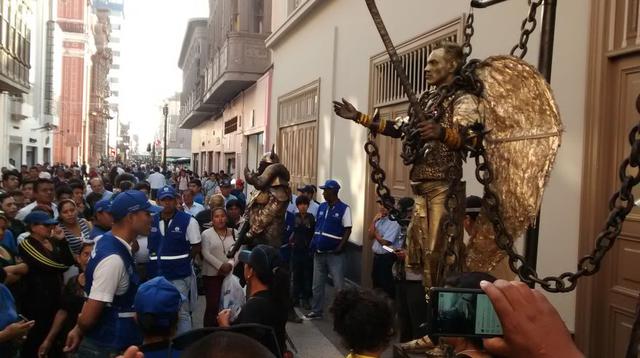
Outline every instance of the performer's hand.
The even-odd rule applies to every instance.
[[[484,280],[480,286],[490,299],[501,323],[505,335],[501,338],[484,339],[484,347],[488,352],[497,356],[512,357],[583,357],[582,353],[575,346],[567,329],[558,313],[544,295],[520,282],[509,282],[502,280],[498,280],[492,284]]]
[[[359,113],[352,104],[351,104],[342,97],[342,102],[338,101],[333,101],[334,108],[334,112],[339,116],[346,119],[354,120],[358,119]]]
[[[424,121],[426,122],[421,122],[417,125],[420,135],[421,139],[426,141],[433,140],[439,140],[441,137],[442,129],[441,125],[433,121]]]

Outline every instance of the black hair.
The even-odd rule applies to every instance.
[[[55,185],[54,184],[54,182],[50,179],[44,178],[40,178],[35,181],[33,190],[37,193],[39,190],[40,186],[47,184]]]
[[[376,351],[387,347],[395,333],[394,322],[394,311],[386,298],[373,291],[354,287],[349,287],[338,292],[330,309],[334,319],[333,329],[340,335],[346,347],[356,353]]]
[[[62,195],[67,194],[71,196],[73,195],[73,192],[70,186],[68,185],[63,185],[56,188],[55,193],[56,198],[58,198]]]
[[[26,185],[32,184],[30,185],[35,186],[35,182],[37,181],[34,180],[25,180],[21,182],[21,187],[25,188],[23,187]]]
[[[77,208],[77,204],[71,199],[67,199],[60,201],[58,204],[58,210],[61,212],[63,210],[63,206],[66,204],[70,204]]]
[[[176,313],[170,316],[166,316],[149,313],[139,313],[136,318],[138,324],[144,336],[165,337],[171,337],[177,325],[179,314],[177,311]]]
[[[296,206],[303,205],[301,204],[309,205],[310,203],[310,202],[309,198],[303,195],[298,195],[295,202]]]
[[[246,357],[259,358],[275,358],[275,356],[262,344],[246,335],[238,333],[226,331],[217,331],[195,342],[182,352],[181,357],[184,358],[242,358]]]
[[[120,187],[120,183],[124,181],[128,181],[132,183],[132,186],[134,182],[135,184],[136,179],[134,175],[129,173],[122,173],[124,174],[117,175],[113,181],[113,182],[116,187]]]
[[[193,179],[188,183],[191,184],[195,184],[200,187],[202,187],[202,183],[201,180],[197,179]]]
[[[9,192],[4,191],[0,191],[0,205],[7,199],[12,197],[13,195]]]
[[[122,193],[123,192],[129,190],[133,188],[134,188],[134,184],[132,181],[126,180],[124,180],[119,182],[118,187]]]
[[[75,180],[70,182],[69,183],[69,187],[70,187],[72,191],[78,189],[85,190],[85,186],[82,182]]]
[[[90,207],[93,212],[93,216],[95,216],[95,204],[102,199],[103,195],[104,194],[100,193],[93,192],[89,194],[88,194],[86,198],[86,200],[88,207]]]
[[[20,182],[22,178],[20,172],[15,169],[11,170],[10,170],[2,174],[2,181],[6,181],[12,176],[18,177],[17,178]]]
[[[241,209],[241,211],[244,211],[244,206],[240,200],[236,199],[232,199],[228,201],[225,206],[227,210],[235,206]]]
[[[151,190],[150,185],[148,182],[144,181],[139,181],[135,186],[135,190],[139,190],[140,191],[144,189],[145,190],[149,191]]]

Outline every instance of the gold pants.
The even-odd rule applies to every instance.
[[[429,288],[439,281],[439,273],[438,266],[444,247],[444,239],[440,233],[440,223],[447,214],[445,206],[449,185],[448,181],[428,181],[413,185],[415,203],[413,216],[409,225],[407,235],[407,247],[406,268],[415,272],[423,271],[423,286]]]

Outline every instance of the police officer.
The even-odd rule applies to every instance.
[[[97,242],[88,264],[85,274],[85,288],[88,298],[84,304],[76,325],[68,335],[64,352],[72,352],[78,349],[78,356],[103,357],[110,357],[122,351],[131,345],[141,344],[142,339],[134,319],[134,300],[139,281],[136,271],[131,246],[138,235],[149,235],[152,219],[151,215],[155,210],[148,202],[144,194],[139,191],[131,190],[119,194],[112,203],[110,210],[114,220],[112,230],[104,234]]]
[[[315,232],[311,247],[315,250],[314,259],[312,311],[302,318],[309,320],[321,319],[323,315],[325,283],[330,272],[336,291],[343,289],[345,259],[343,253],[344,247],[351,233],[352,222],[351,218],[350,207],[339,199],[338,194],[341,187],[337,181],[329,179],[320,187],[323,191],[323,197],[327,200],[320,205],[316,221]]]
[[[158,203],[163,209],[160,215],[154,217],[151,232],[148,238],[149,261],[147,265],[147,272],[148,278],[163,276],[173,284],[183,296],[196,300],[196,294],[190,295],[191,290],[196,288],[192,285],[192,257],[196,257],[200,253],[201,245],[201,237],[198,222],[190,215],[182,211],[177,210],[177,193],[172,187],[166,186],[158,190]],[[189,300],[185,300],[181,307],[178,325],[177,334],[181,334],[192,329]]]

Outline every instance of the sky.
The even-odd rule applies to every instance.
[[[146,143],[150,143],[156,130],[161,125],[163,100],[182,90],[182,72],[178,67],[178,60],[187,25],[189,19],[195,17],[208,17],[208,0],[124,0],[125,21],[122,28],[121,43],[120,114],[122,123],[131,122],[130,135],[137,134],[140,138],[140,150],[145,151]]]

